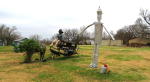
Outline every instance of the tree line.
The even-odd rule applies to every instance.
[[[17,32],[17,28],[13,26],[14,27],[9,27],[3,24],[4,25],[0,25],[0,39],[3,45],[11,45],[13,41],[20,38],[21,37],[19,32]]]
[[[145,38],[146,33],[150,33],[149,27],[150,25],[150,12],[147,10],[141,9],[139,14],[140,14],[141,17],[137,18],[137,19],[133,25],[124,26],[123,28],[119,29],[115,35],[115,38],[118,39],[123,40],[123,44],[128,45],[129,41],[130,40],[136,38]]]
[[[67,42],[74,42],[74,43],[78,41],[79,41],[79,44],[92,44],[87,40],[91,40],[92,36],[92,33],[91,33],[87,31],[83,31],[85,32],[81,35],[79,35],[81,32],[85,27],[81,27],[80,29],[75,29],[77,28],[71,29],[62,29],[64,33],[63,34],[63,39]],[[51,40],[53,40],[57,38],[57,34],[54,34],[54,35]]]

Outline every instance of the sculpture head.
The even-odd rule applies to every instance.
[[[97,18],[98,22],[100,22],[102,14],[102,11],[100,7],[99,7],[97,11]]]
[[[59,31],[59,34],[61,34],[63,33],[62,29],[59,29],[58,33]]]

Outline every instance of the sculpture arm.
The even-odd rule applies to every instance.
[[[78,44],[80,40],[79,39],[80,36],[84,34],[82,33],[84,33],[86,29],[95,24],[96,23],[93,23],[89,25],[85,28],[77,35],[76,44]]]
[[[116,40],[115,39],[112,35],[113,34],[110,34],[106,27],[103,25],[103,26],[105,30],[110,36],[112,39],[112,40]]]
[[[95,24],[96,23],[93,23],[89,25],[85,28],[79,33],[79,36],[83,34],[86,29]]]

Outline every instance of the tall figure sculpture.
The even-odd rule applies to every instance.
[[[105,26],[104,28],[104,26],[101,22],[102,15],[102,11],[99,6],[99,9],[97,11],[97,22],[95,22],[89,25],[84,29],[83,29],[79,35],[82,35],[86,29],[93,25],[95,25],[95,30],[94,34],[95,32],[94,43],[94,48],[92,57],[92,61],[90,65],[91,68],[95,68],[98,67],[98,60],[99,56],[100,52],[99,54],[99,48],[101,44],[102,40],[102,37],[103,27],[106,31],[110,36],[113,40],[115,40],[113,36],[110,34],[106,28]]]
[[[94,49],[92,57],[92,61],[90,65],[90,67],[95,68],[98,66],[99,50],[100,44],[101,44],[102,38],[103,27],[101,21],[102,11],[99,6],[99,9],[97,11],[97,19],[98,21],[94,23],[95,25],[95,34],[94,45]]]

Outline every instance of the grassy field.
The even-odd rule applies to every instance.
[[[58,57],[53,60],[49,59],[48,61],[44,62],[34,61],[39,57],[36,53],[33,57],[33,63],[27,64],[22,63],[24,57],[23,54],[25,53],[14,53],[11,46],[8,46],[4,47],[0,47],[0,82],[150,82],[150,48],[146,47],[142,48],[138,48],[120,47],[115,47],[105,46],[101,48],[100,47],[99,67],[94,69],[88,67],[91,61],[91,56],[93,47],[91,46],[80,46],[79,49],[79,55],[75,55],[71,57],[67,58],[62,56]],[[111,70],[110,74],[100,74],[100,68],[102,64],[100,63],[107,63],[109,66]],[[47,48],[46,57],[48,59],[51,55],[48,49]]]

